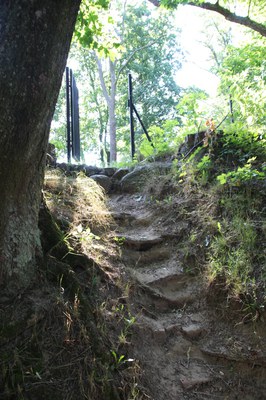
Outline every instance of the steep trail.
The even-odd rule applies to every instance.
[[[266,399],[266,362],[265,325],[263,321],[249,324],[239,323],[227,317],[227,311],[218,298],[212,302],[208,301],[208,287],[201,274],[187,266],[180,254],[183,232],[189,229],[187,221],[167,217],[143,195],[122,193],[109,195],[109,205],[117,225],[117,236],[121,245],[121,255],[125,268],[130,289],[128,303],[132,313],[137,316],[132,339],[134,357],[139,360],[143,372],[142,384],[148,391],[149,399],[158,400],[227,399],[255,400]]]

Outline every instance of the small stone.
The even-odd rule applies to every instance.
[[[132,171],[126,174],[121,180],[121,190],[126,193],[136,193],[142,191],[145,184],[151,180],[154,175],[160,176],[161,175],[166,175],[170,171],[171,167],[171,163],[158,163],[154,162],[156,163],[152,163],[142,166],[138,166]]]
[[[109,176],[101,175],[93,175],[89,177],[94,180],[108,193],[111,187],[111,178],[107,177]]]
[[[196,324],[191,324],[189,325],[181,328],[181,329],[184,334],[191,339],[195,339],[199,337],[203,332],[204,330],[200,325]]]
[[[109,177],[112,177],[115,173],[117,171],[116,168],[106,167],[107,168],[103,168],[101,172],[103,174]]]
[[[92,175],[96,175],[100,174],[100,169],[98,167],[90,166],[84,164],[80,166],[80,171],[83,171],[84,172],[86,176],[91,177]]]
[[[179,331],[179,325],[175,324],[174,324],[167,326],[165,329],[166,333],[170,334],[173,333],[178,333]]]
[[[207,383],[211,380],[210,377],[204,376],[200,377],[200,376],[197,378],[189,378],[191,379],[184,377],[180,378],[180,381],[183,388],[187,390],[203,384]]]
[[[155,340],[161,342],[159,343],[163,343],[165,341],[166,337],[166,333],[164,328],[159,329],[153,331],[153,336]]]
[[[121,168],[117,170],[113,175],[113,179],[120,181],[123,177],[129,173],[131,171],[127,168]]]

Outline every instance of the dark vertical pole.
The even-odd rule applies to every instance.
[[[129,94],[128,105],[130,113],[130,128],[131,146],[131,154],[133,160],[135,153],[135,136],[134,129],[133,110],[133,105],[132,86],[132,77],[130,73],[128,76],[128,90]]]
[[[152,142],[151,137],[150,137],[148,132],[144,125],[136,108],[133,103],[133,109],[136,115],[143,130],[146,135],[147,138],[150,143],[151,143],[152,147],[154,147],[154,146]]]
[[[80,161],[80,136],[79,115],[79,95],[76,83],[74,76],[72,76],[72,130],[73,134],[72,141],[72,156],[76,161]]]
[[[233,107],[233,101],[230,93],[229,100],[229,104],[231,116],[231,122],[234,123]]]
[[[66,69],[66,108],[67,128],[67,162],[70,163],[71,161],[71,115],[71,108],[70,89],[70,72],[68,66]]]
[[[71,123],[71,155],[73,158],[73,148],[74,130],[73,112],[74,101],[73,100],[73,73],[72,69],[69,69],[69,77],[70,85],[69,89],[70,97],[70,111],[71,119],[70,117]]]

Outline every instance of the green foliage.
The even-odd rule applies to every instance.
[[[124,21],[125,25],[124,42],[125,50],[122,55],[121,66],[127,64],[121,79],[121,85],[123,85],[123,91],[127,96],[127,74],[131,71],[133,78],[133,93],[135,105],[140,113],[144,124],[147,129],[154,125],[158,125],[168,119],[175,119],[177,115],[175,107],[178,103],[180,94],[180,90],[175,81],[175,74],[181,66],[181,62],[183,58],[179,43],[179,32],[174,20],[169,14],[159,10],[153,10],[144,5],[140,7],[128,6]],[[138,52],[134,53],[137,48]]]
[[[219,186],[214,189],[215,196],[218,196],[219,202],[218,210],[219,214],[216,232],[211,240],[208,250],[208,272],[210,281],[224,282],[226,285],[228,296],[236,298],[240,303],[244,304],[244,308],[256,312],[265,306],[266,296],[265,290],[266,286],[265,254],[261,251],[265,241],[264,205],[263,186],[259,180],[250,185],[246,185],[242,180],[240,186]]]
[[[192,87],[185,90],[182,97],[179,102],[177,106],[177,110],[178,114],[181,118],[182,123],[187,134],[188,132],[194,133],[200,130],[205,128],[205,122],[209,116],[207,110],[202,107],[202,101],[206,100],[208,97],[207,93],[200,89]]]
[[[234,164],[234,171],[227,172],[219,178],[220,183],[225,183],[228,179],[228,181],[237,183],[241,180],[245,181],[253,178],[262,179],[265,173],[265,171],[263,167],[266,154],[266,143],[265,136],[259,136],[257,132],[254,132],[246,128],[243,123],[239,122],[227,126],[221,138],[222,146],[219,152],[219,156],[228,163]]]
[[[245,219],[238,214],[231,220],[225,219],[220,223],[220,228],[216,237],[212,240],[209,251],[209,277],[211,280],[219,278],[224,278],[228,289],[231,296],[239,297],[248,295],[252,297],[251,301],[255,301],[253,287],[255,287],[254,273],[253,269],[254,263],[253,255],[257,253],[257,235],[251,220]]]
[[[102,9],[107,9],[109,4],[109,0],[86,0],[81,3],[76,26],[74,39],[78,42],[84,47],[91,48],[97,48],[101,50],[106,49],[101,45],[99,43],[99,38],[102,34],[102,30],[103,26],[99,18],[99,14]]]
[[[65,84],[65,79],[63,78],[62,84],[58,98],[52,122],[49,141],[55,145],[57,157],[60,157],[66,154],[66,113]]]
[[[114,369],[118,369],[123,364],[126,362],[125,357],[125,355],[118,355],[115,350],[111,350],[111,354],[113,358],[113,363],[112,368]]]
[[[125,241],[125,237],[114,237],[114,241],[120,246],[122,246],[123,245]]]
[[[223,185],[227,183],[237,186],[244,182],[256,179],[265,179],[266,175],[266,165],[262,165],[262,171],[260,171],[252,167],[252,162],[256,161],[256,157],[252,157],[254,158],[249,159],[246,164],[242,167],[238,167],[237,170],[228,172],[227,173],[223,173],[217,176],[217,180],[219,181],[220,185]]]
[[[179,134],[178,129],[179,122],[175,120],[168,120],[170,121],[165,121],[161,128],[156,126],[152,126],[149,131],[152,143],[148,141],[146,135],[142,134],[142,141],[139,147],[139,151],[141,155],[145,158],[152,156],[158,155],[169,154],[173,153],[177,148],[184,138],[184,136]]]
[[[232,124],[227,125],[222,138],[224,150],[227,152],[230,149],[239,156],[242,154],[247,153],[253,150],[254,152],[257,147],[264,147],[265,141],[259,142],[260,137],[258,133],[253,131],[249,130],[243,122],[239,121]]]
[[[196,168],[198,172],[198,179],[203,186],[207,184],[209,179],[209,172],[211,168],[212,164],[212,159],[211,161],[210,155],[206,155],[201,158],[200,162],[198,162]]]
[[[205,157],[204,155],[200,161],[197,165],[197,169],[200,171],[205,171],[210,167],[211,163],[210,155],[205,155]]]
[[[234,119],[246,124],[249,130],[254,132],[258,135],[262,135],[265,131],[264,127],[266,122],[266,66],[265,62],[266,56],[265,43],[265,39],[251,39],[249,44],[245,44],[239,47],[230,46],[227,51],[227,55],[224,59],[220,71],[221,81],[221,85],[220,89],[223,94],[230,92],[233,103]]]

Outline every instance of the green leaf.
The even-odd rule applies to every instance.
[[[217,177],[218,182],[219,180],[220,185],[223,185],[227,183],[227,175],[223,173],[224,174],[222,174],[218,176]]]

